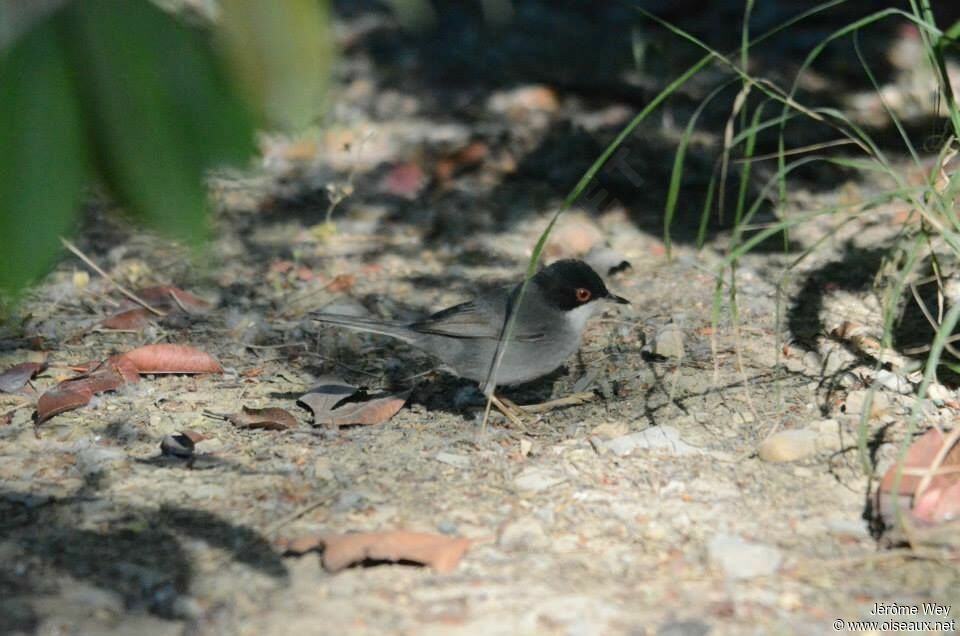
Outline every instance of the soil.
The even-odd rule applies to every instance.
[[[845,338],[844,322],[879,340],[884,289],[874,285],[904,220],[904,206],[884,203],[859,216],[822,215],[744,256],[737,265],[736,313],[724,286],[715,311],[716,274],[730,242],[729,222],[710,221],[703,249],[695,241],[702,203],[729,111],[707,113],[692,155],[668,255],[662,214],[676,141],[705,89],[696,82],[638,130],[576,208],[562,217],[546,259],[580,254],[599,242],[631,267],[606,276],[612,291],[633,300],[594,319],[578,355],[548,378],[506,392],[520,405],[591,391],[594,400],[511,422],[494,411],[488,422],[470,383],[453,377],[425,355],[393,340],[319,327],[306,314],[319,308],[406,319],[448,306],[485,287],[518,280],[541,231],[576,180],[636,111],[694,57],[683,47],[648,61],[654,70],[633,69],[627,38],[601,38],[603,32],[624,33],[625,9],[603,3],[587,29],[581,9],[518,3],[516,24],[498,30],[452,10],[431,33],[410,36],[384,12],[352,2],[337,18],[344,53],[329,117],[319,129],[296,136],[264,135],[262,158],[247,170],[212,176],[216,236],[201,255],[124,223],[108,201],[92,200],[77,245],[128,289],[174,284],[213,303],[210,312],[176,316],[136,332],[99,328],[120,298],[114,285],[70,257],[26,297],[18,321],[0,330],[0,368],[45,357],[51,367],[32,382],[38,394],[75,373],[67,368],[158,341],[190,345],[213,354],[226,368],[224,375],[155,375],[35,426],[32,396],[0,394],[0,634],[555,634],[586,635],[832,634],[835,620],[879,619],[874,606],[952,605],[947,622],[960,614],[960,574],[949,549],[908,550],[880,536],[873,504],[874,486],[911,433],[907,417],[917,397],[877,380],[878,356]],[[329,574],[316,551],[285,556],[283,541],[308,534],[419,530],[475,540],[452,574],[404,563],[372,563]],[[372,390],[413,386],[407,405],[386,423],[333,430],[316,426],[297,398],[329,374]],[[872,196],[890,184],[821,167],[799,175],[779,216],[799,215]],[[843,91],[807,89],[806,100],[840,99],[867,126],[881,109],[840,50],[817,72],[842,79]],[[297,428],[277,431],[240,429],[218,417],[242,407],[282,407],[297,416]],[[757,447],[775,431],[809,431],[816,442],[788,462],[764,460]],[[191,461],[160,454],[161,440],[188,429],[204,435]],[[956,422],[950,385],[940,400],[926,401],[918,430]],[[893,64],[876,73],[908,107],[916,76]],[[797,55],[788,42],[757,63],[776,78]],[[858,448],[860,414],[871,383],[877,392],[866,431],[867,471]],[[727,19],[718,3],[687,15],[693,27]],[[889,351],[886,371],[910,379],[911,359]],[[877,34],[868,45],[901,52],[910,43]],[[753,196],[773,170],[758,166],[750,181]],[[671,43],[645,22],[654,52]],[[902,327],[899,342],[923,340],[918,331]],[[824,131],[796,132],[809,145]],[[907,122],[928,131],[922,113]],[[891,154],[906,175],[916,168]],[[577,42],[556,47],[565,32]]]

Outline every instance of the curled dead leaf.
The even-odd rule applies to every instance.
[[[196,444],[207,438],[200,433],[190,430],[186,430],[174,435],[166,435],[161,442],[161,454],[183,458],[189,458],[193,456]]]
[[[28,381],[46,368],[46,363],[26,362],[12,366],[0,374],[0,392],[12,393],[18,391],[24,387]]]
[[[384,423],[393,417],[405,403],[412,390],[396,392],[383,392],[369,396],[357,388],[334,377],[324,377],[323,382],[299,398],[298,402],[308,408],[314,413],[314,426],[338,427],[352,425],[372,425]]]
[[[223,368],[211,355],[203,351],[188,346],[169,344],[156,344],[143,346],[126,353],[121,356],[132,363],[141,374],[184,374],[223,373]]]
[[[878,509],[889,526],[897,525],[893,510],[895,502],[916,521],[934,524],[943,523],[960,518],[960,445],[957,432],[944,433],[936,429],[930,429],[910,446],[905,457],[900,481],[894,492],[898,465],[891,466],[884,475],[878,490]]]
[[[210,303],[188,292],[173,286],[156,286],[136,290],[135,295],[155,309],[168,314],[187,313],[201,313],[209,309]],[[139,330],[151,323],[162,318],[138,304],[125,298],[121,305],[121,310],[101,322],[101,326],[109,329],[126,330]]]
[[[325,569],[333,573],[368,559],[382,561],[410,561],[429,566],[439,573],[449,573],[455,570],[465,553],[473,544],[473,540],[436,534],[402,531],[357,533],[334,535],[308,535],[287,541],[286,549],[288,553],[299,554],[324,546],[322,562]]]
[[[284,409],[276,407],[271,407],[259,409],[244,406],[241,411],[228,416],[229,421],[237,427],[244,428],[274,430],[288,430],[297,426],[297,420],[293,415]]]
[[[84,375],[66,380],[41,395],[37,405],[37,424],[41,423],[58,414],[84,406],[89,403],[93,396],[102,392],[114,390],[128,383],[134,383],[140,381],[137,372],[130,362],[121,357],[114,356]]]

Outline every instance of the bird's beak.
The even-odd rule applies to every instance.
[[[608,299],[619,304],[630,304],[630,301],[620,296],[613,294],[609,294]]]

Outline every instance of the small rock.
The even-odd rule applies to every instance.
[[[874,382],[884,388],[891,391],[905,395],[913,392],[913,386],[907,379],[884,369],[880,369],[874,377]]]
[[[761,442],[758,449],[760,458],[768,462],[790,462],[805,458],[816,453],[819,434],[814,431],[803,429],[784,430],[768,437]]]
[[[674,621],[666,623],[657,629],[656,636],[706,636],[711,630],[711,626],[697,619],[692,620]]]
[[[861,519],[857,519],[845,517],[827,519],[826,523],[827,529],[831,534],[859,539],[870,539],[870,533],[866,523]]]
[[[602,440],[609,440],[626,435],[628,430],[628,426],[622,422],[616,423],[604,423],[597,426],[591,430],[591,435]]]
[[[505,524],[500,531],[498,539],[498,547],[508,551],[531,551],[544,549],[549,545],[549,541],[540,522],[532,517],[524,517]]]
[[[844,402],[845,412],[848,415],[860,416],[864,410],[869,389],[862,389],[849,392]],[[885,393],[878,391],[873,391],[871,402],[871,417],[881,417],[889,407],[889,398]]]
[[[605,245],[596,245],[585,255],[584,259],[593,269],[605,277],[616,274],[631,268],[632,266],[628,260],[620,253]]]
[[[932,383],[928,386],[927,393],[927,397],[932,400],[943,401],[955,399],[955,393],[946,388],[944,385],[937,383]]]
[[[818,422],[816,426],[818,434],[816,444],[818,451],[836,451],[843,447],[844,441],[840,425],[835,419],[828,419]]]
[[[315,479],[330,482],[334,481],[335,477],[334,473],[332,469],[332,465],[328,457],[317,457],[314,462],[313,469]]]
[[[664,450],[674,455],[687,455],[701,453],[701,450],[688,444],[681,439],[677,430],[669,426],[657,426],[597,444],[620,456],[628,455],[637,449]]]
[[[97,447],[89,447],[80,451],[76,455],[76,464],[77,468],[82,475],[91,475],[105,471],[115,463],[123,462],[127,460],[127,455],[123,450],[111,448]]]
[[[682,329],[675,325],[672,324],[662,327],[657,333],[654,340],[654,353],[667,357],[680,358],[684,357],[684,333]]]
[[[207,438],[199,441],[195,444],[195,451],[210,454],[216,453],[223,450],[224,446],[223,441],[218,438]]]
[[[554,231],[546,248],[547,255],[558,257],[582,257],[602,243],[604,239],[602,232],[595,224],[586,220],[575,220],[566,223]]]
[[[436,460],[442,463],[460,468],[468,468],[470,465],[470,458],[466,456],[444,452],[440,452],[435,457]]]
[[[564,482],[566,478],[550,470],[542,468],[531,467],[524,470],[514,479],[514,483],[518,489],[536,492],[549,488],[557,484]]]
[[[726,576],[732,579],[743,579],[774,574],[779,568],[783,558],[780,550],[771,546],[749,542],[738,536],[719,534],[712,537],[707,544],[707,551],[710,562],[715,566],[720,568]]]

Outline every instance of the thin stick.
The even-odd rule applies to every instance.
[[[92,269],[111,284],[126,297],[139,304],[152,313],[160,317],[166,316],[166,313],[155,308],[129,290],[122,286],[67,239],[60,237],[62,244],[70,251]]]

